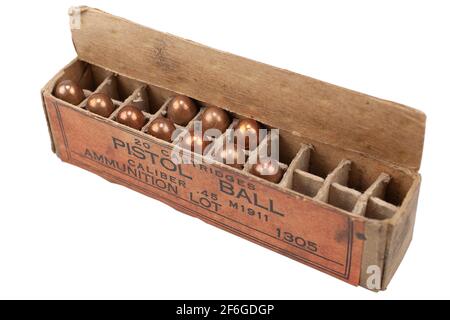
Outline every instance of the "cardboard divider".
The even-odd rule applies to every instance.
[[[218,138],[213,141],[211,146],[205,156],[211,159],[217,160],[218,152],[222,150],[223,146],[228,142],[229,144],[233,144],[234,142],[234,137],[231,130],[235,127],[239,120],[240,119],[234,118],[232,118],[231,122],[226,131],[219,136]],[[245,157],[246,157],[245,161],[246,163],[249,155],[249,152],[245,152]]]
[[[80,103],[79,107],[86,110],[87,101],[90,96],[95,93],[102,93],[110,97],[116,108],[114,112],[109,117],[109,119],[116,120],[117,115],[125,105],[131,104],[141,109],[148,120],[149,118],[149,107],[148,98],[144,94],[146,85],[135,80],[111,73],[100,83],[95,87],[93,91],[84,89],[84,91],[86,98]]]
[[[120,99],[120,98],[118,90],[118,84],[117,77],[114,75],[110,75],[101,83],[95,91],[95,93],[101,93],[105,94],[113,100],[118,101],[124,101]]]
[[[161,109],[166,106],[170,99],[170,97],[174,95],[174,93],[166,90],[160,90],[156,87],[148,85],[146,85],[137,89],[135,98],[132,103],[146,112],[155,116],[157,113],[161,113]]]
[[[247,118],[238,114],[228,111],[224,108],[221,108],[227,112],[231,119],[231,122],[226,131],[219,137],[214,140],[214,145],[209,151],[208,156],[214,159],[214,158],[217,153],[221,148],[227,140],[230,144],[235,143],[233,131],[238,125],[239,121]],[[264,135],[259,137],[258,144],[254,150],[243,150],[245,154],[246,160],[244,166],[245,166],[252,152],[256,152],[260,148],[262,144],[265,140],[267,136],[267,131]],[[260,123],[263,129],[269,130],[264,125]],[[204,104],[208,107],[208,102]]]
[[[185,129],[182,131],[178,130],[179,132],[173,141],[173,144],[176,145],[180,144],[181,140],[182,139],[183,139],[185,135],[189,134],[190,129],[194,129],[194,125],[195,121],[199,121],[204,110],[204,108],[199,106],[199,111],[196,115],[185,127],[175,124],[176,128],[183,129]],[[167,114],[167,106],[170,101],[170,99],[169,98],[162,109],[161,114],[164,116],[168,115]],[[211,148],[211,144],[210,144],[205,151],[205,155],[210,148]]]
[[[82,89],[87,90],[93,92],[104,82],[104,80],[112,75],[112,72],[106,70],[97,66],[89,64],[85,64],[82,70],[80,75],[78,76],[79,78],[76,77],[69,79],[74,81],[80,85]],[[65,78],[60,80],[66,80]]]
[[[381,199],[385,199],[386,190],[388,185],[391,180],[391,178],[388,174],[384,173],[381,173],[380,175],[372,185],[366,190],[365,194],[369,196],[370,197],[377,197]]]
[[[319,155],[311,143],[302,143],[297,147],[293,146],[296,141],[290,141],[290,134],[281,130],[279,136],[270,135],[270,127],[269,132],[261,141],[256,149],[252,151],[245,151],[245,162],[242,171],[248,173],[260,154],[271,156],[270,151],[271,144],[278,144],[280,154],[275,159],[285,172],[282,179],[278,184],[281,188],[286,188],[356,215],[378,220],[392,217],[399,208],[388,200],[398,198],[390,183],[393,177],[386,173],[381,173],[375,181],[365,190],[363,185],[354,182],[360,181],[361,171],[360,167],[349,160],[341,160],[336,167],[337,159],[331,160],[321,151]],[[63,77],[78,81],[82,86],[87,98],[78,106],[86,110],[86,99],[94,93],[104,93],[111,97],[117,108],[110,116],[110,120],[116,121],[117,115],[124,106],[131,104],[139,108],[148,120],[141,131],[146,133],[152,121],[158,117],[166,117],[168,103],[177,93],[116,74],[95,66],[83,63],[83,68],[70,73],[70,77]],[[215,138],[207,148],[203,157],[217,161],[216,155],[227,140],[234,139],[231,131],[227,131],[220,136]],[[175,124],[177,135],[171,144],[176,145],[187,131],[194,129],[195,121],[200,120],[207,103],[193,99],[199,107],[199,112],[185,127]],[[244,116],[229,112],[233,120],[228,129],[234,129],[239,121]],[[357,172],[352,172],[354,166]]]
[[[355,190],[341,185],[337,183],[332,183],[330,186],[328,198],[328,203],[334,206],[342,209],[346,211],[352,212],[352,211],[361,195],[361,193]]]
[[[363,193],[348,186],[349,179],[352,166],[352,162],[348,160],[342,160],[336,169],[328,175],[319,191],[315,197],[316,200],[324,202],[344,210],[360,216],[364,216],[371,219],[385,219],[393,215],[397,211],[397,207],[377,197],[384,197],[388,184],[391,179],[389,175],[382,173],[370,187]]]
[[[144,88],[142,88],[137,92],[137,96],[143,99],[146,106],[148,106],[150,111],[150,118],[146,125],[140,130],[146,133],[153,120],[159,117],[167,118],[167,107],[171,100],[176,94],[176,93],[153,86],[148,85]],[[186,133],[183,131],[189,131],[193,126],[194,121],[199,120],[204,109],[202,102],[194,101],[198,105],[199,111],[196,115],[186,126],[182,126],[174,123],[175,128],[178,129],[175,132],[176,135],[171,143],[178,144],[182,135]]]
[[[163,105],[153,114],[149,113],[149,121],[144,126],[141,130],[142,132],[147,133],[148,129],[152,122],[154,120],[159,117],[165,117],[166,113],[167,105],[171,99],[167,99]],[[150,104],[149,97],[146,93],[148,92],[142,88],[141,87],[137,94],[139,98],[141,98],[149,104]],[[176,124],[174,124],[176,128],[180,128],[181,127]],[[146,91],[144,94],[145,95],[143,98],[142,91]]]
[[[116,122],[118,113],[126,106],[132,104],[133,100],[137,99],[137,94],[138,90],[137,88],[135,92],[134,92],[128,97],[123,101],[119,103],[121,104],[119,106],[108,118]],[[141,107],[140,110],[144,112],[144,115],[149,118],[150,115],[147,112],[147,115]]]
[[[395,205],[391,204],[384,200],[386,193],[387,188],[391,179],[389,175],[385,173],[381,173],[374,183],[369,187],[359,199],[353,210],[353,213],[360,216],[365,216],[369,218],[376,219],[386,219],[386,217],[390,216],[390,212],[394,212],[398,209]]]
[[[376,197],[370,197],[368,200],[366,209],[365,213],[365,217],[370,219],[383,220],[387,219],[392,218],[399,208],[391,204]]]
[[[302,187],[302,183],[300,181],[302,173],[307,173],[308,169],[309,171],[310,158],[312,150],[312,146],[302,144],[299,151],[289,165],[283,178],[279,185],[303,193],[299,190],[306,190]],[[294,175],[298,175],[296,182],[300,189],[293,187]],[[308,174],[308,176],[313,176],[312,174]],[[308,191],[308,195],[312,194]],[[294,172],[298,171],[298,173]]]
[[[288,167],[288,165],[279,161],[278,159],[278,155],[271,155],[271,144],[279,144],[278,138],[274,138],[270,131],[269,131],[262,139],[257,148],[252,151],[250,151],[246,162],[243,171],[251,175],[250,171],[253,165],[257,163],[259,158],[271,158],[284,172],[283,177],[278,184],[280,185],[283,179],[286,174]]]
[[[323,185],[315,197],[316,200],[328,203],[329,199],[329,193],[331,184],[336,183],[345,186],[347,186],[350,171],[351,167],[351,162],[348,160],[342,160],[336,168],[329,174],[325,180]]]
[[[278,143],[275,141],[271,140],[271,134],[269,133],[263,137],[261,141],[258,145],[258,147],[253,150],[248,152],[248,157],[246,162],[244,166],[244,172],[249,172],[252,166],[253,165],[257,163],[259,157],[269,157],[270,155],[269,149],[271,143]],[[287,166],[278,161],[279,165],[284,165],[287,169]]]
[[[225,144],[227,143],[231,145],[235,143],[233,131],[236,127],[238,123],[242,118],[235,114],[229,113],[232,118],[231,123],[225,132],[214,140],[211,147],[205,155],[207,158],[219,161],[217,158],[219,151],[221,151]],[[269,134],[265,134],[265,135],[261,137],[257,147],[253,150],[242,150],[244,154],[245,158],[245,162],[243,165],[242,171],[249,172],[250,166],[256,162],[258,155],[264,154],[266,153],[261,153],[262,148],[268,148],[268,140]],[[281,165],[287,168],[287,166],[282,164]]]
[[[247,152],[247,156],[246,161],[244,165],[243,171],[245,172],[249,172],[253,164],[257,163],[260,152],[264,152],[264,149],[267,150],[269,143],[268,144],[269,135],[265,136],[254,150],[250,151]]]
[[[79,106],[79,107],[83,109],[87,109],[87,101],[89,97],[93,94],[98,93],[103,93],[110,97],[116,109],[121,105],[121,101],[118,100],[117,89],[117,85],[115,79],[115,75],[111,74],[100,83],[94,91],[84,90],[85,95],[86,97]]]
[[[95,92],[85,89],[83,89],[83,92],[85,96],[85,99],[78,105],[77,106],[81,108],[86,109],[87,99]]]
[[[159,99],[155,98],[152,90],[149,85],[140,82],[136,80],[118,75],[114,75],[111,79],[106,79],[107,85],[101,89],[104,93],[108,94],[120,100],[113,100],[115,104],[119,101],[119,107],[110,115],[109,119],[116,121],[117,116],[122,108],[128,105],[133,105],[142,111],[147,120],[141,131],[146,131],[150,122],[154,117],[152,117],[160,111],[161,107],[158,103]]]
[[[304,171],[297,169],[295,169],[292,175],[291,187],[290,188],[295,191],[301,194],[314,198],[322,187],[324,182],[324,179]]]
[[[66,80],[71,80],[80,85],[84,93],[85,98],[78,106],[80,107],[85,106],[87,98],[98,89],[101,85],[105,83],[107,79],[111,77],[113,73],[102,68],[92,65],[85,63],[78,68],[75,72],[68,73],[64,73],[57,81],[55,85],[60,82]]]
[[[201,118],[204,111],[204,108],[202,107],[200,107],[198,112],[190,122],[185,126],[186,130],[198,129],[199,128],[195,127],[195,123],[198,121],[201,121]]]
[[[384,218],[399,208],[383,200],[392,177],[385,173],[381,173],[376,181],[370,185],[364,193],[349,186],[353,162],[348,160],[341,160],[336,168],[326,175],[326,179],[310,171],[314,168],[310,162],[315,161],[314,166],[320,166],[314,158],[314,146],[307,144],[301,144],[300,149],[288,166],[284,165],[287,169],[279,185],[286,188],[315,199],[329,204],[333,206],[360,216],[365,216],[370,219]],[[366,212],[369,200],[371,203],[370,210],[367,216]],[[247,173],[249,169],[248,160],[244,170]],[[262,145],[266,146],[269,143],[267,139]],[[279,156],[283,157],[283,153]]]

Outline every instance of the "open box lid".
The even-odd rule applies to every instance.
[[[372,97],[291,72],[214,49],[165,33],[153,30],[93,8],[81,7],[70,10],[73,42],[80,59],[130,77],[219,106],[243,116],[250,117],[271,126],[284,129],[316,141],[333,145],[340,148],[355,151],[376,159],[389,162],[408,169],[418,170],[421,162],[426,118],[422,112],[399,104]]]

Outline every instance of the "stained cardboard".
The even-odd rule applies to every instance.
[[[90,171],[112,182],[120,184],[166,203],[178,210],[355,285],[360,285],[375,291],[386,288],[406,252],[412,237],[420,184],[419,167],[422,153],[425,117],[420,111],[338,87],[300,75],[212,49],[183,39],[140,26],[128,21],[88,7],[80,7],[80,24],[71,31],[78,57],[52,78],[42,91],[43,102],[52,142],[52,148],[62,160]],[[287,170],[281,182],[274,184],[250,175],[248,162],[241,171],[215,161],[199,165],[174,165],[169,157],[175,145],[153,138],[145,132],[153,118],[165,115],[165,104],[174,93],[185,94],[197,100],[198,105],[215,104],[231,112],[234,117],[253,117],[267,126],[280,129],[281,166]],[[81,83],[87,95],[97,92],[105,92],[113,98],[118,108],[108,119],[86,111],[85,102],[75,107],[54,97],[52,93],[56,84],[65,78]],[[140,131],[123,126],[114,120],[118,110],[131,101],[144,112],[149,123]],[[140,158],[135,152],[140,148],[148,148],[144,151],[155,156]],[[373,271],[379,271],[379,287],[373,286]]]
[[[403,167],[418,170],[420,166],[425,128],[425,115],[419,111],[396,103],[376,98],[333,85],[301,75],[210,48],[197,43],[151,29],[85,6],[81,11],[81,28],[72,29],[73,42],[80,59],[157,86],[226,108],[246,117],[251,117],[277,128],[282,128],[313,140],[356,151],[379,160],[388,161]],[[286,117],[279,117],[280,110],[284,111]]]

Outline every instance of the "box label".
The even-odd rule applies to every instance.
[[[249,177],[220,164],[175,164],[171,159],[171,146],[148,135],[87,113],[87,111],[59,103],[49,95],[46,99],[46,106],[53,137],[59,157],[63,160],[93,172],[113,182],[123,185],[164,202],[179,210],[296,260],[355,285],[359,284],[360,268],[363,243],[364,223],[337,210],[313,201],[299,194],[284,190],[279,187],[256,178]]]

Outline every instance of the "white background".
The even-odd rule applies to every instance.
[[[0,11],[1,52],[0,67],[1,112],[0,205],[0,298],[268,298],[355,298],[359,299],[424,298],[449,298],[449,227],[450,219],[448,178],[449,162],[450,8],[447,1],[234,1],[129,1],[96,1],[13,1],[3,2]],[[63,163],[52,153],[39,94],[41,88],[55,73],[75,56],[69,31],[67,11],[70,5],[87,4],[151,27],[203,43],[213,47],[274,65],[359,91],[421,109],[428,115],[425,147],[421,171],[423,179],[413,243],[387,291],[376,294],[362,288],[357,288],[180,213],[157,201],[106,181],[79,168]]]

